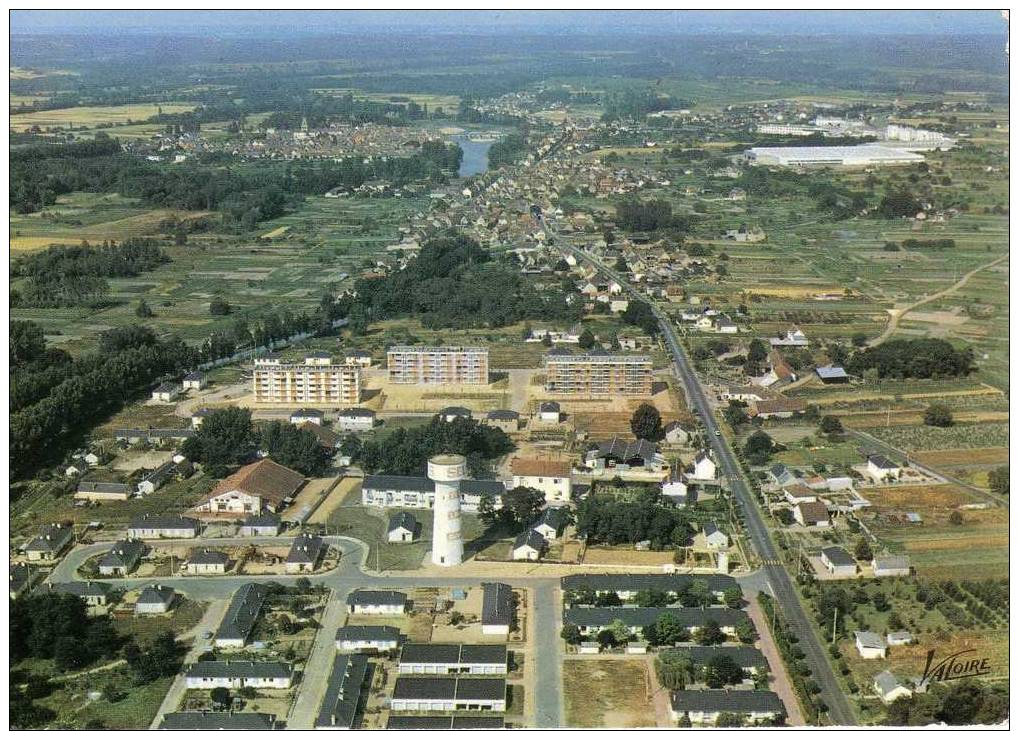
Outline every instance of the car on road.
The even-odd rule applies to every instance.
[[[721,431],[718,429],[716,429],[714,433],[716,437],[717,436],[721,436]]]

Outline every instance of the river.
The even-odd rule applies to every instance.
[[[488,167],[488,159],[487,154],[492,142],[477,142],[469,140],[466,135],[458,134],[449,138],[460,146],[464,153],[459,172],[461,177],[469,177],[486,171]]]

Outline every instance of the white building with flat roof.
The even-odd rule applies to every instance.
[[[924,160],[922,155],[904,150],[880,145],[858,145],[854,146],[768,147],[754,147],[744,153],[746,160],[751,163],[789,167],[820,166],[851,166],[896,165],[918,163]]]

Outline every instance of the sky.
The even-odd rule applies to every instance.
[[[126,32],[231,35],[277,35],[282,31],[319,34],[375,32],[453,32],[491,33],[508,30],[536,33],[584,32],[601,33],[666,33],[815,34],[861,35],[872,34],[1004,34],[1007,28],[998,10],[918,11],[691,11],[657,10],[644,11],[488,10],[397,11],[389,10],[335,11],[275,11],[13,10],[9,13],[11,34],[52,33],[118,34]]]

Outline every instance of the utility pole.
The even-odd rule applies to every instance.
[[[835,644],[836,640],[836,631],[838,612],[838,607],[836,606],[833,620],[832,637],[832,644]]]

